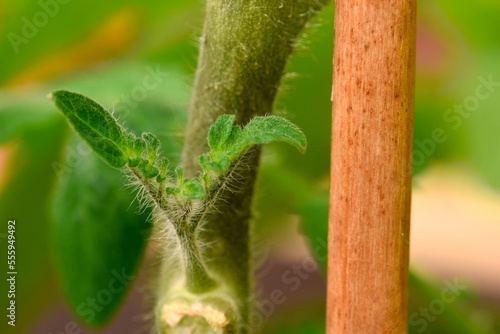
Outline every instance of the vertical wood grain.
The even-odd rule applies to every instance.
[[[368,333],[407,333],[407,292],[411,190],[411,176],[416,34],[416,0],[401,1],[387,0],[336,0],[335,6],[334,68],[331,191],[330,195],[327,334]]]

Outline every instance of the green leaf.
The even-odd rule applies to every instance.
[[[167,187],[165,190],[167,194],[172,195],[170,194],[175,194],[179,192],[179,189],[175,187]]]
[[[80,94],[62,90],[54,91],[50,96],[49,96],[67,119],[75,131],[79,134],[82,139],[111,166],[117,168],[123,167],[128,162],[128,157],[123,150],[127,151],[127,135],[123,129],[108,111],[95,101]]]
[[[123,175],[109,168],[94,155],[90,155],[71,168],[67,169],[64,178],[55,194],[53,207],[54,219],[52,235],[57,266],[65,293],[75,313],[87,324],[101,324],[108,320],[117,309],[130,285],[132,277],[137,268],[149,234],[151,225],[145,222],[150,210],[138,216],[135,207],[129,208],[134,196],[122,190]],[[91,300],[98,306],[93,307]]]
[[[266,116],[264,117],[257,117],[251,120],[245,127],[242,132],[244,145],[246,146],[254,144],[265,144],[278,141],[283,141],[297,148],[302,153],[306,152],[307,142],[305,137],[301,130],[295,125],[286,119],[276,116]]]
[[[145,178],[150,179],[148,178],[153,178],[159,175],[159,171],[156,167],[149,164],[140,164],[138,168],[141,173]]]
[[[146,143],[148,149],[149,161],[154,162],[157,157],[158,151],[159,150],[161,145],[159,139],[153,134],[149,132],[143,132],[142,137]]]
[[[142,164],[144,164],[148,162],[148,161],[143,158],[143,154],[146,150],[146,141],[142,138],[136,138],[133,140],[132,149],[131,147],[134,157],[129,157],[128,161],[128,165],[131,167],[136,167]],[[129,144],[130,146],[130,141]]]
[[[208,141],[210,148],[214,151],[219,150],[231,133],[232,127],[232,123],[233,125],[235,119],[235,115],[222,115],[214,122],[210,128],[208,136]]]
[[[201,164],[204,168],[207,168],[216,171],[225,171],[229,168],[230,164],[230,157],[224,154],[223,154],[215,161],[206,161]]]
[[[160,168],[160,172],[158,176],[157,177],[157,182],[162,182],[166,180],[166,175],[169,163],[169,160],[165,157],[160,158],[160,159],[158,164]]]
[[[237,125],[232,127],[232,129],[230,134],[225,144],[225,152],[229,155],[236,155],[240,151],[240,147],[243,143],[241,142],[243,141],[242,128]]]
[[[207,155],[206,154],[202,154],[204,155],[199,156],[198,160],[199,164],[203,167],[208,161],[209,163],[209,159]]]
[[[141,157],[142,155],[146,150],[146,141],[142,138],[136,138],[133,145],[133,150],[136,156]]]
[[[182,185],[183,181],[183,168],[179,166],[180,167],[176,167],[175,172],[175,173],[177,176],[177,183],[179,187]]]
[[[198,161],[204,169],[210,169],[214,171],[226,171],[229,167],[232,159],[250,146],[256,144],[264,144],[276,141],[284,141],[296,147],[303,153],[307,145],[306,138],[299,128],[287,120],[276,116],[259,117],[252,119],[248,125],[242,130],[240,126],[232,126],[235,116],[233,115],[222,115],[211,126],[208,139],[211,150],[209,154],[200,156]]]
[[[131,167],[136,167],[140,165],[142,163],[146,163],[147,161],[139,157],[129,157],[128,161],[128,165]]]
[[[185,179],[185,181],[182,187],[181,194],[191,199],[198,199],[206,197],[206,194],[204,189],[197,179]]]
[[[209,144],[212,149],[210,156],[213,161],[199,161],[203,166],[215,170],[226,170],[229,166],[230,161],[225,161],[225,156],[233,156],[237,155],[250,146],[257,144],[265,144],[278,141],[282,141],[290,144],[298,149],[303,154],[307,146],[307,142],[304,135],[298,127],[286,119],[276,116],[257,117],[251,120],[246,127],[242,130],[240,126],[231,126],[235,118],[230,115],[223,115],[217,119],[210,129],[209,134]],[[225,154],[222,159],[219,158],[220,152],[224,152]]]

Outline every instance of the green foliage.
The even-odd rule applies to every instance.
[[[158,168],[147,163],[141,163],[138,168],[141,173],[144,177],[144,178],[149,179],[154,178],[159,175],[159,171]]]
[[[164,161],[156,165],[161,144],[158,138],[150,132],[143,132],[142,138],[138,138],[134,135],[126,132],[118,123],[116,119],[105,109],[99,104],[93,100],[80,94],[62,90],[58,90],[53,92],[50,97],[71,125],[75,131],[97,153],[112,167],[120,169],[127,164],[131,168],[137,167],[139,171],[145,179],[149,179],[157,177],[160,173],[160,169],[165,168]]]
[[[144,139],[142,138],[135,138],[132,145],[132,154],[133,156],[128,158],[128,165],[131,167],[136,167],[140,165],[141,164],[149,162],[147,160],[143,158],[143,154],[146,150],[146,143]]]
[[[186,287],[194,292],[202,292],[215,287],[214,281],[206,271],[203,258],[196,243],[196,234],[185,232],[187,221],[189,225],[189,231],[195,231],[204,215],[218,199],[220,191],[230,182],[230,164],[235,164],[245,151],[252,145],[283,141],[294,145],[301,151],[305,150],[306,144],[305,136],[297,127],[285,119],[271,116],[254,118],[243,130],[238,126],[233,126],[234,116],[228,115],[220,117],[210,128],[208,139],[212,151],[198,158],[204,170],[200,178],[184,178],[182,167],[176,167],[177,182],[173,183],[168,176],[169,163],[167,158],[158,156],[161,144],[158,138],[152,133],[144,132],[140,139],[129,133],[118,124],[111,114],[96,102],[80,94],[63,91],[55,91],[51,96],[56,105],[62,112],[77,133],[112,167],[121,168],[132,176],[144,188],[145,202],[153,203],[168,219],[169,223],[173,225],[180,241],[186,273]],[[66,248],[71,248],[70,243],[79,233],[78,228],[72,229],[72,225],[57,226],[59,244],[59,253]],[[70,291],[76,290],[70,285],[75,281],[74,272],[68,258],[63,257],[61,261],[66,285]],[[75,203],[59,200],[56,209],[57,214],[69,210]],[[102,282],[95,282],[89,276],[89,288],[79,290],[88,293]],[[201,214],[192,213],[190,208],[194,206],[193,201],[201,201]],[[109,312],[103,312],[96,322],[104,321],[115,307],[116,303],[110,306]],[[62,191],[72,195],[76,181],[68,183],[68,190],[61,186]],[[72,259],[80,250],[81,243],[77,243],[75,252],[70,252]],[[74,307],[82,295],[77,294],[72,300]],[[105,239],[101,247],[109,247],[111,242]],[[63,241],[62,235],[68,235],[69,244]],[[140,245],[134,250],[134,254],[140,254]],[[104,263],[116,263],[121,261],[113,259]],[[89,267],[96,258],[88,258]],[[102,272],[104,268],[97,268],[96,272]],[[95,234],[91,234],[90,238],[97,239]],[[103,224],[106,228],[110,228],[109,224]],[[92,180],[83,180],[89,184]],[[61,216],[56,220],[61,222]],[[131,257],[132,261],[138,257]],[[112,230],[117,228],[111,225]]]
[[[181,190],[181,194],[185,196],[190,199],[198,199],[205,198],[206,194],[204,188],[201,184],[199,179],[195,178],[193,179],[184,179]]]
[[[160,142],[156,136],[151,133],[146,133],[146,132],[142,134],[142,138],[146,143],[149,163],[153,164],[158,156],[158,149],[159,151],[161,145]]]
[[[232,127],[232,123],[233,125],[235,119],[235,115],[222,115],[216,120],[210,128],[208,136],[208,143],[211,149],[215,151],[220,149],[221,147],[226,141],[231,133]]]
[[[285,142],[297,148],[300,152],[304,153],[307,146],[307,142],[305,137],[301,130],[295,125],[289,121],[281,117],[276,116],[254,117],[243,129],[238,125],[232,125],[235,119],[234,116],[226,115],[222,115],[214,122],[209,131],[208,139],[211,150],[208,154],[200,156],[198,161],[205,171],[210,170],[218,172],[222,172],[227,171],[230,165],[246,150],[253,145],[262,144],[266,144],[274,142]]]
[[[220,180],[211,180],[206,176],[210,169],[222,174],[252,145],[282,141],[293,145],[302,152],[306,150],[307,143],[304,135],[297,126],[285,119],[277,116],[256,117],[249,122],[242,131],[239,125],[233,126],[235,115],[222,115],[214,122],[209,131],[208,142],[212,150],[208,153],[199,157],[199,162],[205,170],[201,179],[195,178],[189,178],[183,179],[183,170],[180,166],[175,169],[177,176],[177,184],[163,187],[167,177],[168,158],[158,156],[161,144],[158,138],[150,132],[143,132],[141,139],[126,131],[108,111],[95,101],[80,94],[62,90],[52,92],[50,97],[81,138],[112,167],[122,168],[126,165],[139,180],[153,179],[158,184],[146,189],[156,203],[162,202],[162,197],[176,193],[180,193],[191,200],[205,198],[206,194],[205,187],[210,193],[210,188],[224,182]],[[133,172],[137,167],[138,173]],[[161,189],[154,188],[161,185]],[[178,191],[171,189],[178,187]]]
[[[180,187],[183,183],[183,168],[179,166],[175,169],[175,173],[177,177],[177,186]]]
[[[60,90],[54,92],[49,96],[83,140],[111,166],[115,168],[121,168],[128,162],[127,149],[127,135],[123,129],[112,116],[112,115],[99,104],[93,100],[80,94]]]
[[[283,141],[297,148],[301,153],[305,152],[307,145],[306,139],[304,135],[297,126],[285,119],[277,116],[268,116],[264,117],[257,117],[251,120],[249,124],[243,129],[241,142],[247,146],[255,144],[265,144],[278,141]]]
[[[145,222],[150,210],[138,215],[136,205],[131,206],[134,196],[122,189],[123,177],[100,161],[96,156],[90,155],[68,170],[58,187],[54,199],[54,222],[52,239],[56,258],[56,264],[68,299],[76,315],[86,323],[95,325],[102,324],[112,316],[129,290],[150,231],[151,225]],[[89,304],[89,299],[107,298],[110,294],[109,303],[99,303],[96,309]],[[76,140],[71,141],[75,144]]]
[[[62,201],[61,197],[67,196],[72,201],[65,201],[63,214],[55,215],[55,222],[51,228],[45,227],[47,231],[51,230],[53,235],[54,253],[57,258],[56,262],[59,275],[64,281],[72,281],[63,284],[64,292],[77,314],[77,296],[83,296],[82,292],[94,291],[94,295],[87,296],[95,299],[95,293],[108,286],[103,284],[109,283],[112,268],[121,268],[126,260],[127,266],[125,273],[130,276],[136,276],[137,265],[133,266],[134,261],[138,262],[148,239],[150,224],[144,223],[150,210],[137,216],[134,204],[130,205],[135,197],[124,190],[122,184],[125,180],[117,172],[112,170],[94,156],[73,157],[80,146],[71,149],[76,143],[73,139],[72,144],[66,148],[64,166],[60,173],[66,191],[71,192],[67,194],[57,189],[56,199]],[[126,118],[127,124],[135,131],[142,130],[147,119],[154,118],[158,120],[148,126],[156,132],[163,131],[159,138],[163,144],[169,147],[174,159],[178,156],[180,146],[175,139],[163,133],[174,131],[183,124],[183,114],[161,101],[161,113],[158,106],[150,101],[147,109],[125,113],[119,107],[117,113],[121,118]],[[78,264],[70,264],[70,256],[65,257],[64,253],[72,253],[78,260],[77,249],[81,253],[95,248],[110,254],[98,257],[96,253],[88,254],[96,256],[93,263],[86,263],[85,272],[81,278],[75,278],[77,274],[76,269],[83,271],[82,267],[75,268]],[[113,294],[113,301],[101,312],[96,312],[93,324],[106,322],[115,311],[123,299],[126,289],[118,294]],[[74,233],[65,238],[67,249],[54,237],[63,235],[65,228],[70,229],[78,227],[80,234]],[[140,138],[143,143],[138,149],[136,156],[147,155],[146,143]],[[105,211],[109,206],[116,216],[99,213]],[[83,200],[78,200],[79,186],[86,187],[82,191]],[[85,195],[91,194],[99,189],[95,201]],[[56,116],[57,122],[61,119],[51,105],[51,114]],[[58,157],[51,157],[56,165],[61,166]],[[86,322],[91,316],[87,313],[80,317]],[[168,160],[158,159],[157,163],[160,167]],[[86,173],[82,182],[78,177],[78,173]],[[93,222],[88,224],[85,220],[86,217],[93,217]],[[102,189],[107,189],[108,196],[101,196]],[[100,86],[95,83],[88,83],[90,88]],[[87,279],[92,272],[93,279],[90,283]],[[60,210],[59,201],[53,211]],[[75,89],[80,90],[79,86],[73,84]],[[82,184],[91,179],[87,185]],[[119,252],[127,258],[120,257]],[[171,80],[177,80],[174,75]],[[57,141],[61,142],[62,135]],[[80,162],[86,166],[79,166]],[[122,273],[117,269],[119,276]],[[92,161],[80,161],[89,159]]]
[[[159,174],[157,177],[156,181],[159,183],[166,181],[167,177],[167,175],[166,175],[169,164],[169,160],[166,158],[165,157],[161,157],[159,163],[160,169]]]

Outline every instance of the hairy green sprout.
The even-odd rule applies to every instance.
[[[217,118],[210,128],[208,135],[209,151],[198,158],[201,170],[197,176],[189,178],[185,177],[181,166],[173,170],[167,158],[160,155],[161,143],[154,134],[145,131],[139,138],[120,125],[111,113],[94,100],[80,94],[67,91],[59,90],[52,93],[50,97],[77,134],[109,165],[131,176],[144,195],[143,202],[153,205],[156,224],[163,233],[173,232],[173,241],[178,254],[182,274],[165,293],[170,297],[180,290],[184,292],[181,298],[176,300],[174,304],[167,303],[162,306],[163,323],[171,324],[177,311],[168,309],[173,305],[177,308],[182,308],[182,299],[197,296],[210,299],[205,304],[208,309],[204,310],[203,316],[209,323],[211,315],[220,320],[221,315],[229,324],[231,318],[238,318],[236,307],[230,299],[223,296],[231,295],[223,278],[219,277],[210,270],[210,263],[206,261],[199,235],[200,227],[212,210],[218,210],[214,206],[220,198],[223,189],[231,188],[232,175],[247,151],[253,146],[281,141],[293,145],[301,152],[305,151],[307,145],[306,138],[299,128],[284,118],[273,116],[254,117],[245,127],[234,125],[235,115],[223,115]],[[222,328],[228,324],[217,323]]]

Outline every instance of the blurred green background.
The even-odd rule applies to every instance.
[[[80,140],[75,138],[46,95],[54,89],[76,90],[115,110],[116,117],[136,131],[152,131],[160,135],[165,153],[174,162],[178,162],[196,63],[198,39],[202,28],[204,4],[200,1],[119,1],[5,0],[0,3],[0,119],[0,248],[6,252],[7,220],[17,221],[17,327],[10,327],[2,314],[1,333],[127,333],[148,332],[151,324],[148,279],[157,246],[154,242],[148,247],[126,301],[106,328],[87,330],[72,313],[64,293],[65,282],[57,275],[56,266],[69,260],[56,252],[64,237],[50,232],[66,218],[94,226],[91,234],[82,233],[82,239],[90,245],[121,236],[141,243],[148,230],[143,217],[135,215],[136,207],[127,207],[135,196],[121,186],[120,176],[99,161]],[[468,2],[420,0],[418,4],[417,71],[415,111],[414,197],[412,219],[410,333],[500,333],[500,320],[500,204],[500,1],[488,0]],[[263,333],[324,333],[325,283],[323,268],[296,282],[292,267],[311,258],[311,251],[319,263],[325,250],[328,206],[333,32],[333,8],[331,4],[306,30],[290,63],[276,107],[276,113],[287,117],[303,129],[310,145],[304,157],[284,145],[272,145],[265,150],[256,204],[256,248],[259,252],[258,295],[264,302],[275,289],[283,291],[286,301],[255,313]],[[449,283],[459,280],[461,288],[453,302],[443,302],[442,293]],[[77,259],[75,271],[81,270],[82,280],[95,279],[97,283],[108,279],[86,275],[85,259]],[[7,306],[5,283],[6,270],[1,269],[1,309]],[[153,73],[160,73],[153,89],[145,87],[144,80]],[[113,204],[114,215],[102,215],[104,203]],[[114,230],[126,221],[130,229]],[[433,140],[437,130],[445,140]]]

